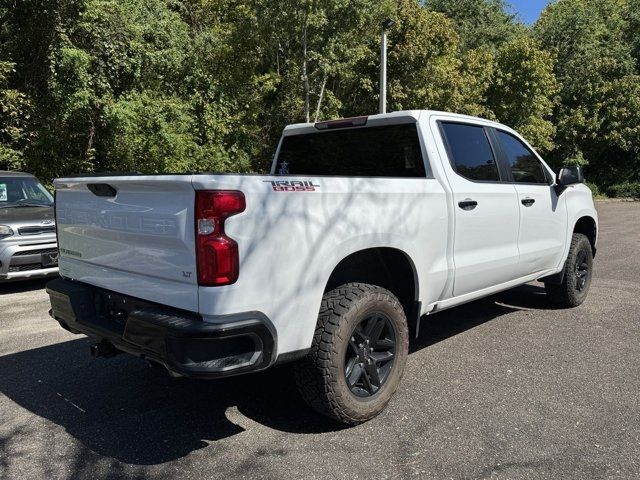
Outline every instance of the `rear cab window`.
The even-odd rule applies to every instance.
[[[330,130],[284,136],[280,148],[274,173],[282,175],[315,175],[416,178],[423,178],[427,177],[416,123]]]

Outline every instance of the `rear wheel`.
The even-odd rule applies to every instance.
[[[564,307],[576,307],[582,304],[586,298],[590,287],[593,270],[593,254],[590,241],[586,236],[582,234],[574,233],[572,239],[568,257],[565,264],[563,281],[560,285],[555,284],[545,283],[546,292],[550,300],[557,305]]]
[[[303,397],[311,407],[322,414],[347,424],[358,424],[373,418],[383,410],[397,389],[404,370],[408,349],[408,328],[404,310],[395,296],[385,289],[373,285],[352,283],[344,285],[324,295],[312,347],[307,357],[296,365],[296,381]]]

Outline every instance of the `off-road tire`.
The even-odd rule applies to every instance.
[[[318,412],[340,422],[352,425],[362,423],[376,416],[383,411],[397,389],[405,367],[408,350],[408,330],[407,321],[403,308],[397,298],[389,291],[377,286],[359,283],[348,283],[328,292],[323,297],[311,349],[307,356],[294,366],[296,381],[301,395],[310,406]],[[349,346],[363,320],[381,313],[386,319],[388,328],[392,327],[395,332],[395,356],[385,380],[376,392],[365,398],[358,397],[352,390],[347,382],[345,370],[346,355],[351,351]]]
[[[593,253],[591,244],[588,238],[584,234],[574,233],[572,238],[568,256],[565,264],[563,280],[561,284],[557,284],[545,283],[545,287],[546,293],[550,301],[560,307],[571,308],[581,305],[587,297],[592,278],[593,270]],[[579,276],[583,274],[585,266],[587,270],[585,279]]]

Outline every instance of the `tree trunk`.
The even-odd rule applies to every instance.
[[[88,134],[86,154],[85,154],[87,159],[93,159],[93,155],[92,151],[94,146],[94,141],[96,130],[92,115],[89,115],[89,119],[90,125]]]
[[[317,122],[319,118],[322,103],[325,89],[328,78],[326,74],[325,73],[321,87],[321,88],[317,104],[315,115],[314,122]]]

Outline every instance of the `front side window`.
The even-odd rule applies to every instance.
[[[383,177],[426,177],[424,161],[422,156],[416,123],[408,124],[350,129],[285,136],[281,144],[275,174],[307,175],[366,176]]]
[[[448,144],[451,159],[458,174],[470,180],[477,181],[500,181],[497,164],[485,130],[482,126],[471,125],[456,123],[442,123],[442,128]]]
[[[538,159],[533,152],[528,149],[525,144],[511,134],[501,131],[496,131],[510,167],[515,182],[520,183],[525,183],[546,184],[548,183],[542,163]]]
[[[0,177],[0,208],[5,208],[25,206],[49,206],[53,204],[53,198],[49,192],[43,187],[37,179],[30,177],[10,176],[12,177]]]

